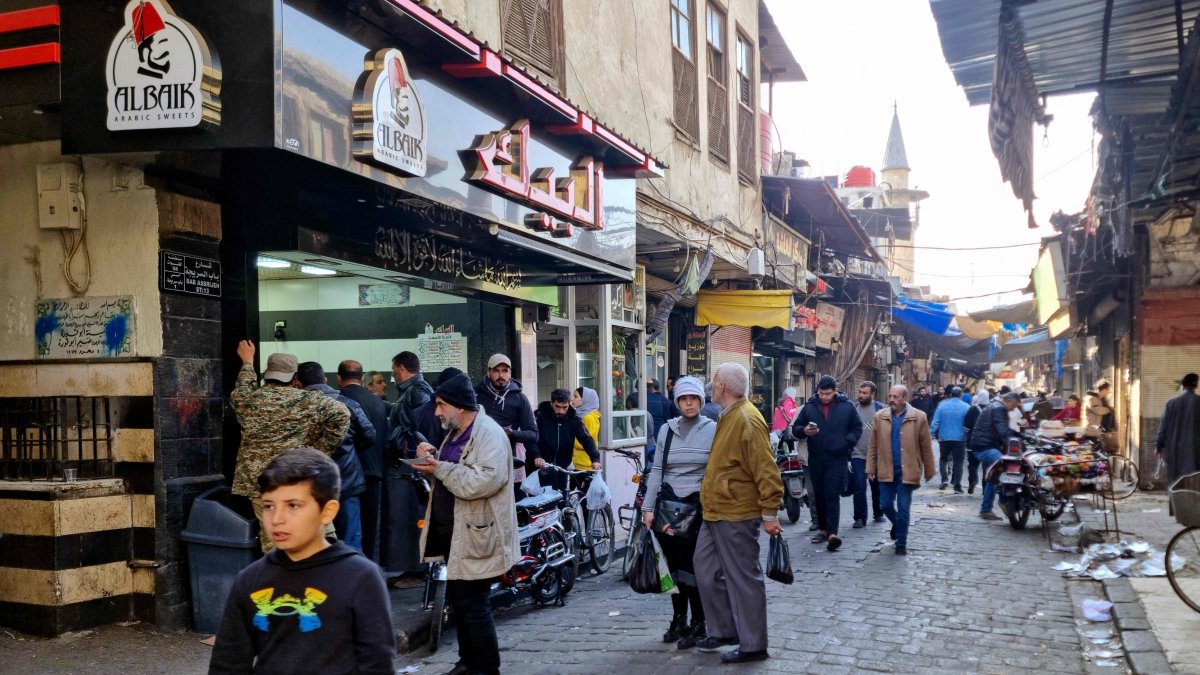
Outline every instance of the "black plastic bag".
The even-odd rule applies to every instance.
[[[841,493],[841,497],[849,497],[853,495],[855,490],[853,465],[852,463],[848,463],[845,485]]]
[[[793,584],[794,576],[791,566],[788,545],[781,535],[772,535],[769,542],[768,565],[767,577],[773,580],[785,584]]]
[[[668,591],[664,586],[664,581],[660,565],[657,547],[652,534],[648,529],[643,528],[635,545],[635,552],[629,572],[629,582],[632,590],[637,593],[644,594],[656,594]]]

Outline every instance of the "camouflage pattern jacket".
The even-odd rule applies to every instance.
[[[318,391],[305,390],[282,386],[257,386],[258,375],[252,365],[246,364],[239,371],[236,385],[231,394],[231,403],[242,430],[241,446],[238,452],[232,493],[253,498],[258,497],[257,477],[276,455],[288,449],[309,445],[330,455],[339,447],[350,425],[350,412],[346,406]]]

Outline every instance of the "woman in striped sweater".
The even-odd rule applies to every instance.
[[[699,414],[704,402],[704,385],[695,377],[684,377],[677,381],[674,389],[675,403],[682,416],[670,420],[659,429],[657,444],[659,461],[653,466],[649,475],[643,508],[643,518],[648,529],[652,526],[654,508],[664,482],[672,488],[676,497],[683,498],[698,492],[703,478],[717,424],[712,420]],[[663,642],[677,641],[680,649],[690,648],[706,636],[705,618],[695,577],[692,559],[695,552],[695,539],[683,541],[668,537],[658,537],[670,570],[680,591],[672,595],[673,617],[669,628],[663,636]],[[693,619],[688,623],[689,604]]]

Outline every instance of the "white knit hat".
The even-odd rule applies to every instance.
[[[674,391],[674,400],[677,401],[680,397],[689,395],[699,397],[702,402],[705,398],[704,386],[697,378],[690,376],[685,376],[675,382]]]

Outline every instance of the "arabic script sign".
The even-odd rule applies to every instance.
[[[35,326],[36,342],[36,354],[38,358],[109,358],[135,356],[133,296],[113,296],[42,300],[37,302]]]
[[[530,121],[522,119],[506,130],[484,135],[481,141],[467,151],[468,181],[501,196],[521,203],[540,212],[526,216],[524,224],[529,229],[549,232],[556,237],[573,237],[573,225],[592,230],[603,230],[603,209],[602,188],[604,173],[603,164],[586,157],[573,164],[567,177],[555,178],[555,169],[547,167],[531,170],[528,158],[530,142]]]
[[[108,56],[104,64],[107,83],[107,128],[114,131],[190,127],[198,126],[203,122],[215,125],[220,123],[221,67],[216,55],[210,50],[201,34],[190,24],[177,16],[165,0],[130,0],[123,11],[125,23],[110,45]]]
[[[217,298],[221,297],[221,264],[217,260],[166,251],[160,251],[160,286],[162,290]]]
[[[450,277],[494,284],[505,290],[512,290],[522,287],[522,272],[518,267],[498,259],[476,254],[459,246],[446,243],[433,234],[414,234],[406,231],[380,226],[376,231],[374,252],[376,256],[386,262],[389,268],[418,275],[424,276],[431,272],[437,272]]]
[[[427,170],[425,144],[427,129],[425,112],[422,100],[410,76],[403,54],[396,48],[378,50],[366,60],[366,69],[356,85],[356,95],[352,110],[354,125],[354,154],[357,159],[400,170],[410,176],[424,177]]]
[[[816,307],[816,316],[818,324],[815,330],[815,346],[827,349],[832,349],[835,342],[839,341],[845,314],[845,310],[840,307],[826,303],[818,303]]]

